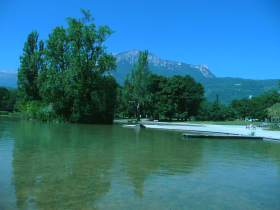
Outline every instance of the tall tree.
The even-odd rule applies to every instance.
[[[124,106],[123,109],[123,114],[131,118],[131,116],[135,115],[137,111],[136,112],[136,107],[135,102],[134,102],[132,93],[133,91],[133,87],[131,83],[129,78],[129,74],[127,74],[127,76],[124,82],[124,87],[122,89],[122,98]]]
[[[28,35],[27,42],[25,42],[23,50],[23,54],[20,58],[20,67],[18,70],[18,82],[17,80],[18,89],[22,92],[24,101],[37,100],[41,100],[40,94],[39,93],[38,76],[43,67],[43,56],[44,44],[42,40],[41,40],[38,45],[38,41],[39,35],[37,31],[33,31]]]
[[[187,74],[184,78],[184,82],[186,85],[185,89],[184,90],[184,96],[186,105],[186,109],[187,117],[189,120],[191,116],[195,116],[198,114],[198,110],[200,106],[204,99],[204,92],[205,92],[204,88],[201,83],[195,81],[193,77],[191,77],[188,75]]]
[[[200,83],[196,83],[194,79],[188,75],[184,77],[175,74],[172,78],[167,78],[167,81],[160,84],[161,90],[160,102],[158,105],[161,113],[167,117],[171,120],[174,115],[176,115],[178,120],[180,117],[181,119],[185,118],[186,119],[196,115],[201,102],[203,101],[204,87]]]
[[[129,103],[132,103],[136,106],[136,110],[137,120],[140,120],[140,108],[150,101],[149,89],[148,88],[150,81],[151,81],[152,73],[149,69],[148,64],[148,50],[144,50],[146,51],[140,51],[137,64],[136,65],[135,63],[130,76],[130,78],[128,74],[124,86],[124,90],[128,96]]]
[[[46,47],[45,54],[46,67],[40,76],[41,92],[42,96],[47,104],[52,104],[55,114],[65,119],[70,119],[76,122],[81,121],[90,122],[97,121],[95,117],[97,112],[92,110],[98,110],[103,113],[105,110],[113,116],[112,111],[108,111],[108,106],[103,103],[109,102],[103,94],[105,89],[112,88],[111,93],[116,94],[117,85],[113,85],[117,82],[110,76],[110,72],[116,69],[115,59],[112,54],[107,54],[106,47],[102,44],[115,32],[107,26],[99,26],[97,30],[89,11],[81,9],[81,11],[84,15],[83,19],[67,18],[68,28],[56,27],[49,36]],[[100,113],[98,116],[102,118],[106,115]]]
[[[211,113],[212,107],[213,104],[206,99],[200,104],[200,108],[199,108],[197,116],[196,115],[197,120],[203,121],[207,121],[211,120],[211,115],[212,117]]]
[[[160,84],[166,84],[167,80],[167,78],[163,76],[155,74],[153,74],[151,78],[151,80],[148,86],[148,88],[150,95],[150,100],[146,107],[145,107],[148,114],[154,118],[158,120],[159,120],[160,108],[161,102],[161,93],[162,89],[164,86]]]
[[[275,104],[270,107],[269,107],[266,109],[268,113],[268,116],[271,117],[276,117],[280,118],[280,103],[275,103]]]
[[[0,87],[0,111],[7,111],[7,107],[8,108],[7,106],[10,98],[10,92],[7,88],[3,87]]]

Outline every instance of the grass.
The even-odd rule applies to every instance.
[[[275,123],[271,125],[267,130],[274,131],[280,131],[280,127],[277,127],[276,128]],[[279,124],[277,125],[279,126]]]
[[[8,115],[10,113],[7,111],[0,111],[0,115]]]
[[[9,112],[8,117],[20,117],[21,115],[21,113],[20,112],[16,112],[14,113],[10,113]]]

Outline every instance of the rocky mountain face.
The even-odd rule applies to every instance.
[[[167,60],[163,60],[151,53],[148,54],[148,59],[149,65],[151,69],[155,73],[154,71],[158,70],[160,68],[164,69],[166,71],[170,71],[171,75],[175,71],[180,72],[179,74],[183,76],[187,74],[201,74],[201,76],[208,78],[215,78],[215,75],[210,72],[208,66],[205,64],[199,66],[195,66],[188,64],[180,62],[171,61]],[[116,59],[117,57],[117,63],[121,63],[124,60],[128,62],[128,63],[132,65],[135,63],[137,63],[139,54],[140,51],[134,49],[129,51],[121,53],[115,53],[113,54]],[[164,74],[168,74],[168,72],[159,72],[157,73]]]

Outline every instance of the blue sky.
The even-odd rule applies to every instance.
[[[207,64],[211,72],[218,77],[237,77],[249,79],[280,79],[280,0],[238,0],[184,1],[177,0],[169,1],[151,1],[100,0],[96,1],[56,0],[0,0],[0,70],[17,70],[20,65],[19,58],[28,35],[33,30],[37,30],[40,34],[39,38],[45,40],[56,26],[67,26],[64,18],[69,17],[82,18],[81,8],[90,10],[96,25],[107,25],[116,32],[104,43],[108,48],[108,52],[119,53],[134,49],[143,50],[147,49],[162,59],[187,63],[195,65]]]

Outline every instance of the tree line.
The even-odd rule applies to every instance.
[[[280,96],[279,92],[274,90],[270,90],[265,92],[257,97],[253,97],[249,99],[244,98],[239,100],[232,100],[231,105],[236,111],[238,119],[239,118],[246,119],[246,118],[264,120],[265,118],[274,117],[280,117],[280,111],[279,106],[280,100]]]
[[[205,90],[201,83],[197,83],[193,78],[188,75],[184,76],[175,75],[171,77],[166,77],[152,73],[148,67],[148,51],[140,52],[138,62],[132,70],[131,75],[128,74],[124,82],[124,85],[119,87],[117,101],[117,113],[122,113],[122,117],[131,117],[136,116],[139,121],[141,115],[148,116],[153,119],[158,120],[162,117],[171,120],[175,117],[178,120],[190,120],[192,116],[198,120],[214,120],[218,121],[227,120],[232,120],[236,119],[236,111],[229,105],[221,104],[218,98],[213,102],[208,102],[204,95]]]
[[[4,87],[0,87],[0,111],[6,111],[11,112],[15,110],[16,109],[15,105],[17,100],[18,100],[18,91],[17,89],[9,90],[8,89]]]
[[[149,72],[147,57],[148,57],[148,51],[144,52],[140,52],[138,64],[135,64],[130,76],[128,73],[123,86],[119,86],[117,101],[116,112],[121,113],[123,118],[126,117],[130,118],[134,116],[139,120],[141,115],[148,116],[157,120],[161,117],[171,120],[175,117],[178,120],[189,120],[193,116],[195,120],[206,121],[220,121],[242,119],[257,119],[262,120],[272,116],[276,117],[280,115],[280,95],[276,90],[267,91],[257,97],[250,99],[245,98],[238,100],[234,100],[228,105],[221,103],[217,94],[215,101],[208,101],[204,96],[204,87],[188,75],[184,77],[177,75],[170,77],[166,77]],[[280,80],[279,87],[280,89]]]

